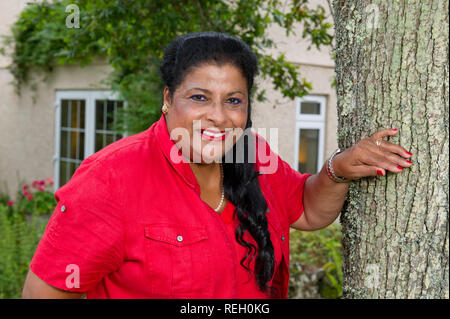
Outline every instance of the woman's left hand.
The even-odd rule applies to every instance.
[[[377,132],[371,136],[363,139],[355,145],[335,156],[332,162],[334,171],[337,176],[352,180],[368,176],[386,175],[386,170],[396,173],[400,172],[405,168],[409,168],[413,163],[405,158],[411,158],[412,154],[402,147],[381,139],[387,136],[393,136],[399,131],[395,129],[386,129]]]

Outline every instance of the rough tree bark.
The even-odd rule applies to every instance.
[[[341,216],[343,231],[344,263],[344,298],[449,298],[449,171],[449,46],[448,41],[449,19],[449,0],[334,0],[333,5],[335,28],[336,77],[338,104],[338,144],[341,149],[346,149],[360,140],[383,128],[399,128],[399,133],[387,140],[400,145],[413,154],[412,158],[413,166],[400,173],[387,172],[386,177],[366,178],[352,183]]]

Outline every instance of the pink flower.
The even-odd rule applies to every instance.
[[[27,190],[29,186],[27,185],[23,185],[22,190],[26,191]]]
[[[53,178],[47,178],[46,180],[51,186],[54,182]]]
[[[45,191],[43,190],[45,189],[40,186],[38,188],[38,190],[41,192]]]
[[[14,201],[11,200],[7,202],[7,205],[10,206],[14,205]]]
[[[40,180],[38,184],[41,186],[45,185],[45,181],[43,180],[41,180],[41,182]]]
[[[32,182],[32,187],[36,187],[36,185],[40,182],[36,180]]]
[[[30,194],[31,194],[31,192],[25,191],[23,195],[26,197],[27,196]]]
[[[29,200],[33,199],[33,196],[31,195],[30,194],[27,198],[27,200]]]

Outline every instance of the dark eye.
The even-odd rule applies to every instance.
[[[195,101],[205,101],[207,100],[205,96],[200,94],[195,94],[197,95],[192,95],[190,98]]]
[[[231,103],[230,104],[236,105],[242,103],[242,100],[241,100],[237,98],[230,98],[227,100]]]

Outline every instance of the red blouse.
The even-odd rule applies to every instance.
[[[236,262],[238,286],[238,294],[237,298],[242,299],[258,298],[259,299],[266,299],[270,298],[267,294],[263,293],[258,287],[254,274],[250,274],[240,263],[242,259],[247,255],[248,249],[239,244],[236,240],[233,240],[238,258]],[[232,238],[234,239],[236,230],[239,226],[239,222],[235,213],[235,207],[232,203],[228,201],[224,209],[220,215],[224,221]],[[282,257],[280,250],[275,250],[275,270],[279,270],[280,262]],[[249,256],[244,262],[245,265],[252,270],[254,269],[256,255],[250,263],[251,266],[248,265]],[[280,276],[280,272],[278,271],[274,273],[274,282],[278,282],[276,286],[279,290]]]
[[[227,215],[235,209],[229,202],[222,214],[218,214],[200,198],[200,187],[188,163],[172,160],[170,154],[174,144],[170,139],[164,115],[160,120],[141,133],[121,139],[85,159],[76,171],[70,181],[55,192],[56,206],[30,265],[31,271],[50,285],[67,291],[86,292],[86,298],[258,298],[268,297],[259,291],[254,275],[250,278],[244,268],[239,263],[248,250],[238,244],[234,237],[235,224],[228,223]],[[299,218],[303,211],[303,186],[310,174],[301,174],[294,170],[276,154],[271,151],[266,141],[257,135],[255,168],[262,174],[258,177],[263,194],[268,204],[269,229],[275,252],[276,267],[273,278],[268,284],[277,288],[280,292],[279,298],[287,298],[289,275],[289,226]],[[256,245],[252,237],[246,232],[243,239]],[[264,158],[257,153],[265,147],[266,151]],[[271,161],[266,165],[267,154]]]

